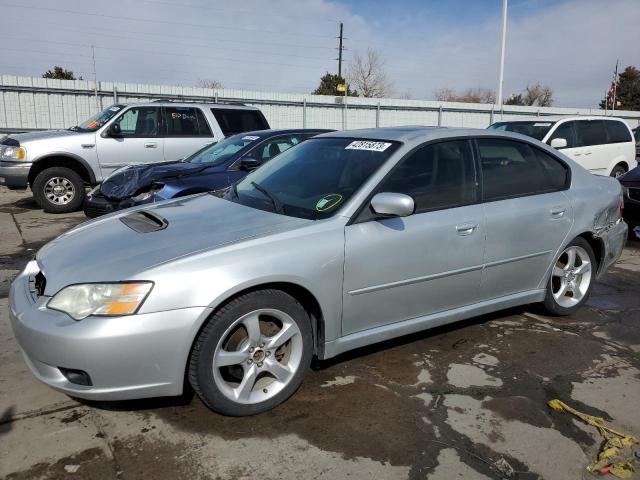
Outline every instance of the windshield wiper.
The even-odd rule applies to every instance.
[[[78,126],[74,126],[69,128],[68,129],[68,130],[73,131],[77,131],[81,128]]]
[[[274,209],[276,213],[286,214],[284,206],[276,196],[263,187],[257,183],[252,181],[251,184],[255,188],[269,198],[273,205]]]

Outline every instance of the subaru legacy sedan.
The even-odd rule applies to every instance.
[[[246,176],[221,198],[207,193],[134,208],[82,224],[44,246],[10,286],[11,324],[32,373],[50,386],[77,398],[108,400],[180,395],[187,379],[205,404],[217,412],[236,416],[256,414],[277,406],[297,390],[314,356],[325,360],[351,349],[493,311],[538,302],[553,316],[574,313],[587,299],[595,280],[620,257],[628,230],[621,217],[621,184],[613,178],[594,176],[561,153],[532,138],[513,133],[467,129],[404,127],[326,133],[293,147]]]

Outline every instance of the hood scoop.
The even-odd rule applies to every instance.
[[[133,230],[139,233],[148,233],[162,230],[168,227],[168,221],[164,218],[154,213],[143,210],[138,210],[126,216],[120,217],[120,221]]]

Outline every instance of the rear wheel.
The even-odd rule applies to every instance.
[[[617,178],[627,173],[627,169],[624,165],[620,164],[617,164],[612,170],[610,174],[611,177]]]
[[[544,307],[549,314],[556,315],[569,315],[573,313],[585,303],[591,291],[596,271],[596,260],[593,250],[587,241],[582,238],[575,238],[562,252],[557,259],[552,269],[551,276],[547,286]]]
[[[246,416],[268,411],[286,400],[297,390],[310,363],[312,355],[312,336],[309,318],[301,304],[291,296],[279,290],[260,290],[243,295],[220,309],[207,323],[195,342],[189,364],[189,380],[196,393],[209,408],[220,413],[233,416]]]
[[[44,170],[37,175],[32,186],[34,198],[43,210],[50,213],[66,213],[78,210],[82,204],[85,196],[84,182],[78,173],[68,168],[62,167],[52,167]]]

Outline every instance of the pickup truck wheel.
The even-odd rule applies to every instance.
[[[212,410],[231,416],[246,416],[268,411],[286,400],[298,389],[310,364],[312,353],[312,334],[310,320],[304,308],[295,298],[279,290],[266,289],[248,293],[237,298],[218,310],[203,328],[193,346],[188,368],[189,381],[201,400]]]
[[[66,213],[78,210],[82,204],[85,196],[84,180],[74,171],[68,168],[62,167],[51,167],[40,172],[35,179],[32,186],[34,198],[44,211],[50,213]]]
[[[547,314],[559,316],[564,316],[572,314],[582,306],[588,298],[594,282],[597,268],[597,263],[593,250],[587,241],[582,238],[576,238],[564,249],[554,263],[546,291],[546,296],[543,304]]]

